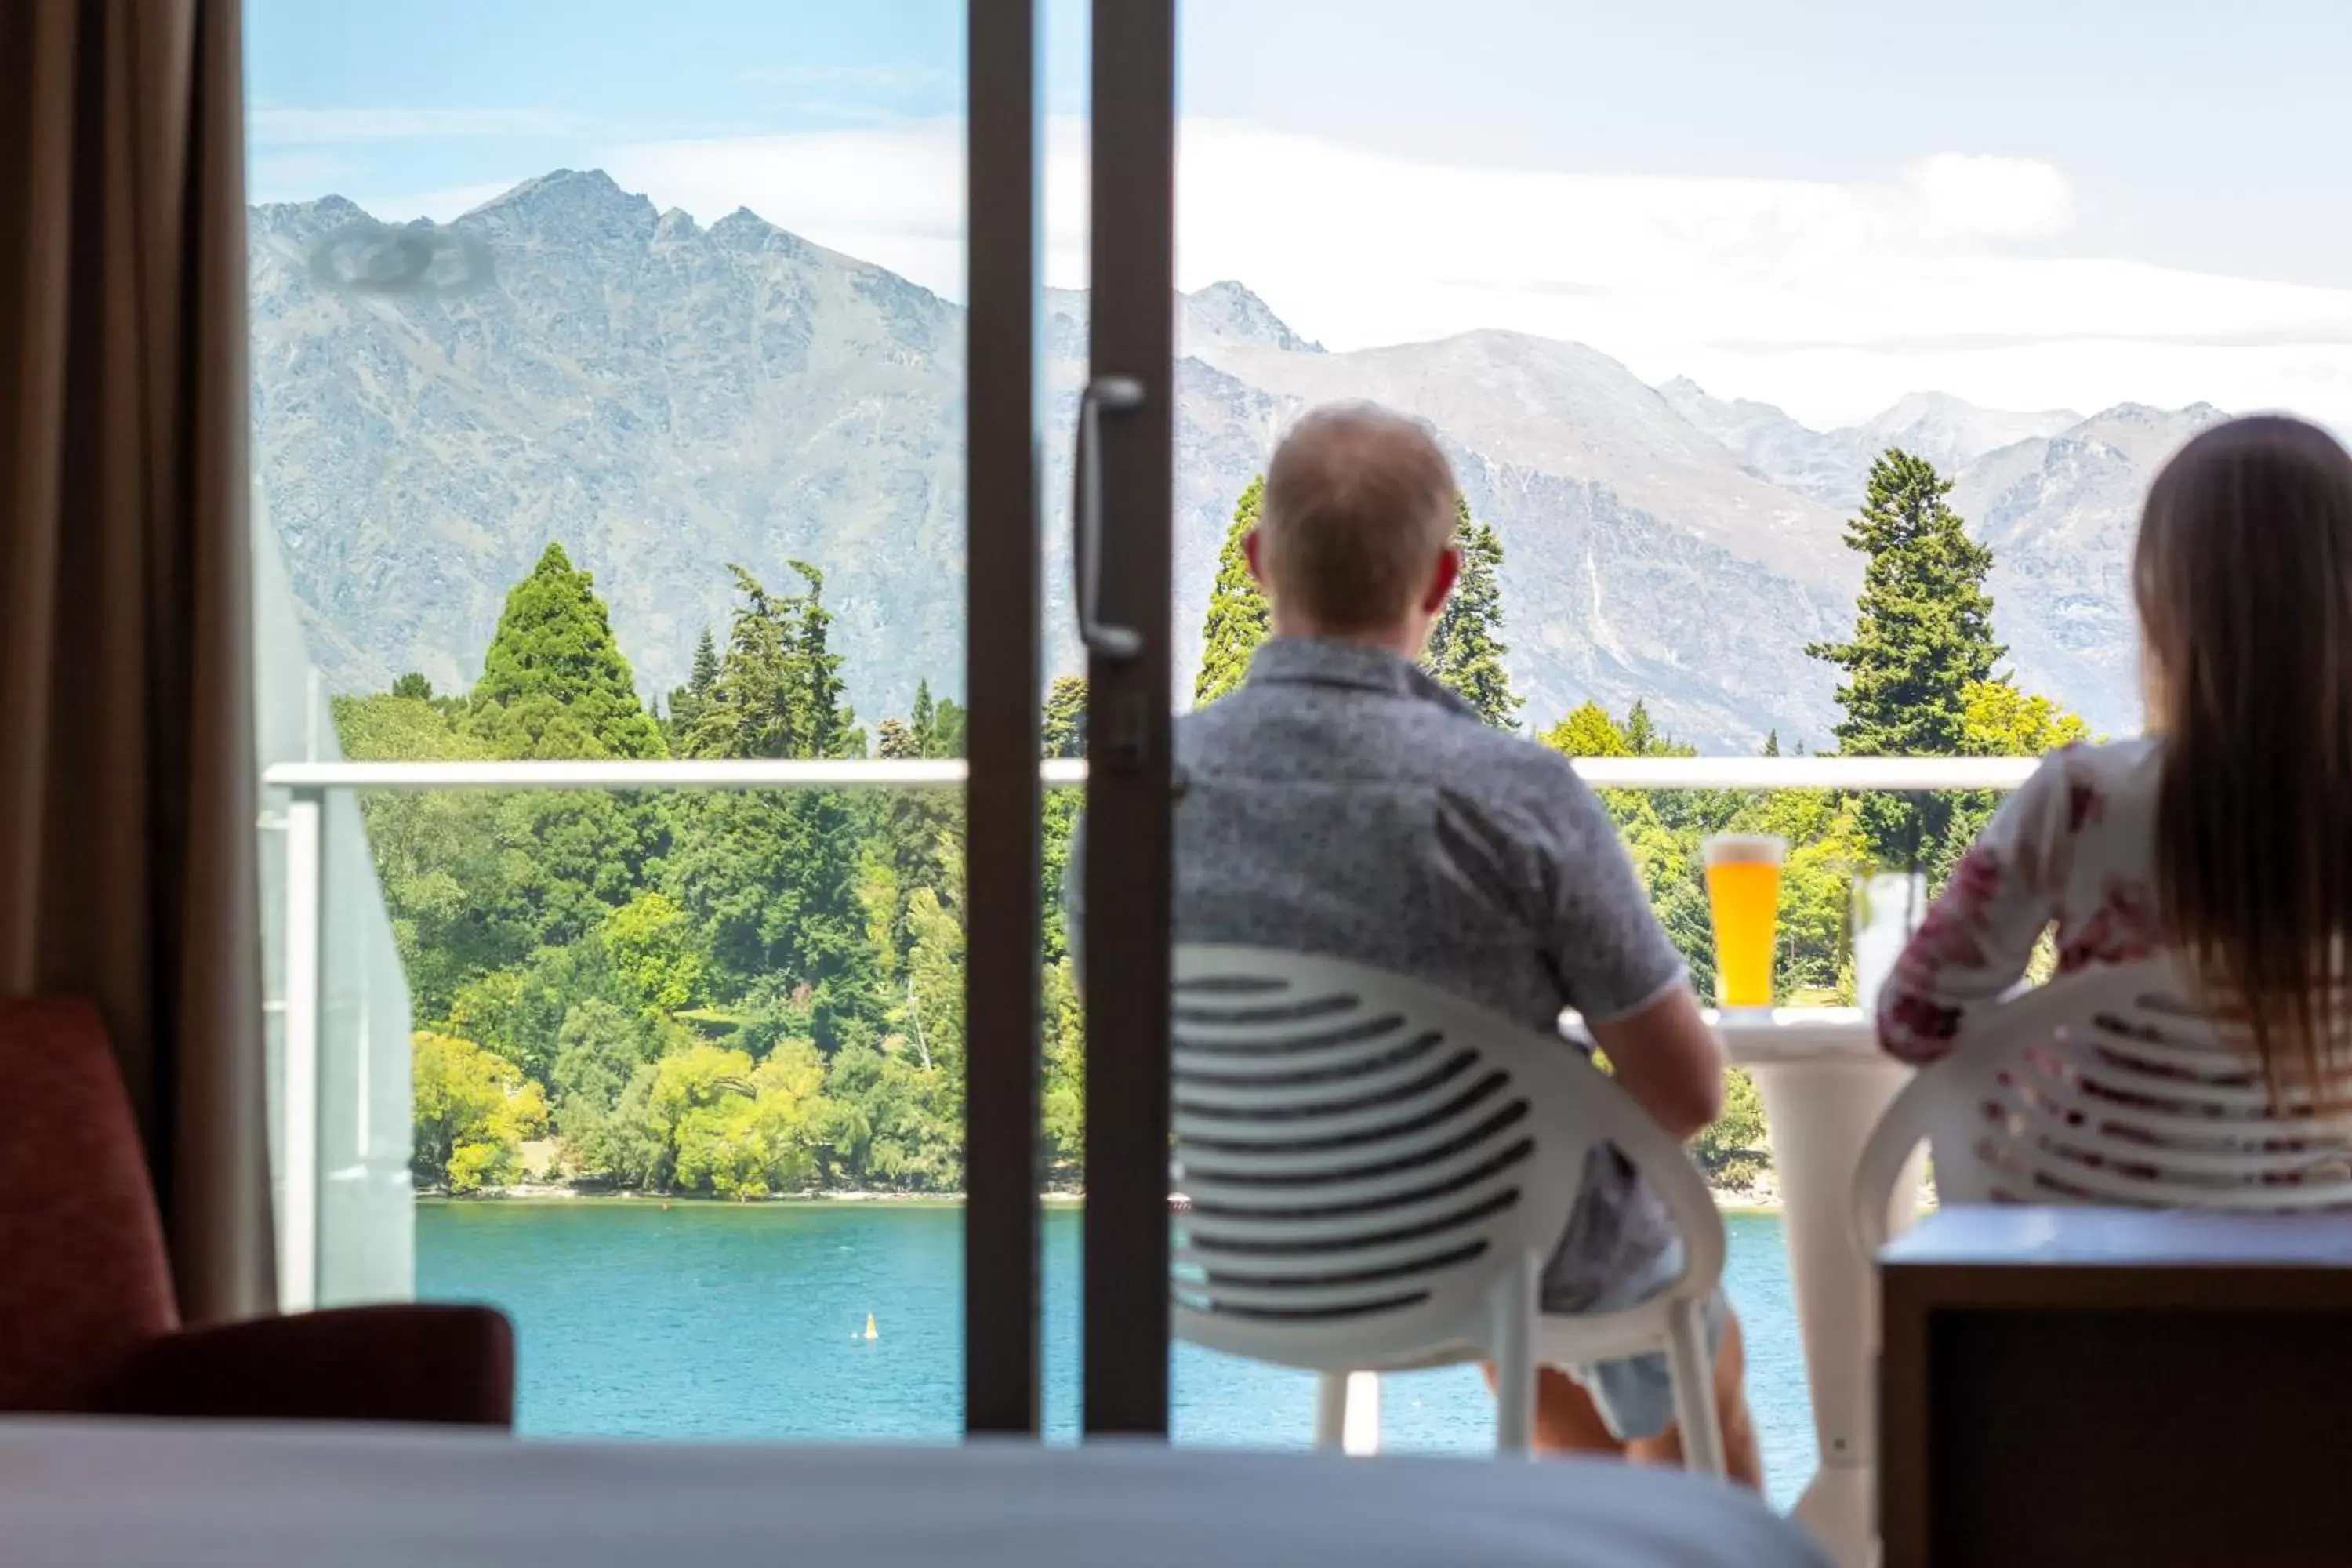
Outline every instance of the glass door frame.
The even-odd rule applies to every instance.
[[[1172,486],[1174,481],[1176,0],[1093,0],[1091,44],[1089,373],[1087,395],[1081,400],[1082,439],[1089,406],[1098,414],[1099,500],[1093,616],[1081,581],[1079,616],[1088,654],[1088,769],[1083,946],[1086,1037],[1083,1422],[1086,1434],[1166,1435],[1169,1426],[1169,998],[1171,910]]]
[[[1042,227],[1037,0],[967,0],[966,733],[966,1041],[964,1266],[964,1426],[967,1434],[1036,1435],[1041,1431],[1040,1101],[1042,909],[1040,855],[1041,652],[1040,361],[1037,331]]]
[[[1080,404],[1098,494],[1097,549],[1080,549],[1079,622],[1088,656],[1087,834],[1081,989],[1087,1004],[1082,1422],[1087,1434],[1166,1435],[1169,1418],[1168,1078],[1174,323],[1176,0],[1092,0],[1088,384]],[[967,572],[965,1431],[1036,1436],[1041,1430],[1040,1187],[1042,565],[1039,425],[1042,223],[1039,0],[967,0]]]

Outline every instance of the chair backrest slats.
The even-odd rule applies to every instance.
[[[1394,1363],[1484,1342],[1505,1273],[1554,1249],[1572,1209],[1591,1148],[1618,1131],[1649,1160],[1663,1150],[1705,1192],[1676,1148],[1569,1044],[1495,1016],[1437,988],[1339,961],[1247,948],[1180,945],[1174,956],[1171,1058],[1174,1184],[1184,1199],[1172,1221],[1171,1304],[1176,1332],[1193,1342],[1282,1364],[1333,1370]],[[1698,1268],[1719,1268],[1719,1230],[1696,1248]]]
[[[2109,1205],[2259,1214],[2352,1209],[2352,1122],[2303,1113],[2293,1101],[2281,1115],[2244,1039],[2196,1013],[2172,964],[2160,959],[2082,972],[2010,1000],[1967,1031],[1946,1060],[1924,1070],[1898,1097],[1865,1153],[1854,1206],[1856,1240],[1869,1251],[1885,1239],[1874,1209],[1902,1155],[1924,1137],[1931,1145],[1938,1194],[1946,1201]]]

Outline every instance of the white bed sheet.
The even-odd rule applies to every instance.
[[[0,1556],[10,1567],[376,1568],[745,1568],[771,1563],[803,1568],[1221,1568],[1250,1563],[1297,1568],[1415,1565],[1807,1568],[1827,1563],[1809,1537],[1737,1489],[1689,1477],[1606,1464],[1235,1453],[1119,1444],[1056,1450],[1011,1443],[906,1448],[522,1441],[425,1429],[0,1420]]]

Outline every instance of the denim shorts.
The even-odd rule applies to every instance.
[[[1563,1369],[1586,1389],[1612,1435],[1622,1442],[1656,1436],[1675,1423],[1675,1413],[1670,1361],[1662,1351],[1633,1357]],[[1684,1250],[1678,1239],[1652,1263],[1601,1292],[1585,1310],[1597,1312],[1630,1307],[1656,1296],[1680,1276],[1684,1266]],[[1726,1314],[1720,1290],[1708,1297],[1704,1310],[1710,1375],[1724,1330]]]

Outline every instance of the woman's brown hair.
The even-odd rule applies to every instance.
[[[2352,936],[2352,456],[2324,430],[2288,417],[2235,419],[2194,437],[2158,475],[2147,500],[2135,556],[2134,585],[2151,664],[2150,723],[2163,735],[2155,849],[2158,899],[2168,942],[2202,1007],[2243,1026],[2279,1106],[2345,1107],[2352,1062],[2345,1048],[2344,942]]]

